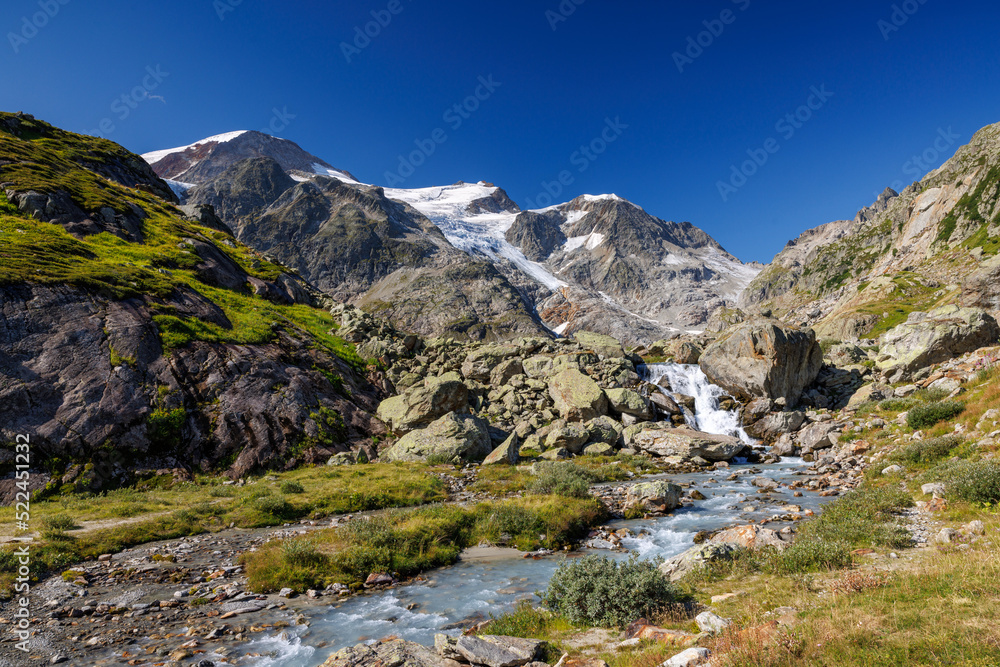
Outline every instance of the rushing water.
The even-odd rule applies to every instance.
[[[340,648],[391,635],[430,645],[436,632],[458,632],[450,628],[510,610],[518,600],[525,599],[542,590],[564,557],[557,556],[536,560],[513,557],[499,559],[460,561],[457,565],[426,573],[423,581],[377,593],[352,597],[340,603],[309,612],[310,627],[290,628],[281,635],[256,640],[240,648],[241,654],[262,656],[252,663],[257,667],[315,667]],[[620,522],[637,533],[642,528],[647,534],[625,540],[624,546],[646,558],[675,556],[690,547],[697,531],[710,531],[783,513],[782,503],[794,503],[805,509],[817,509],[821,500],[816,493],[795,499],[785,486],[764,500],[749,483],[759,473],[787,483],[802,471],[803,461],[786,457],[780,464],[753,466],[738,463],[727,470],[663,476],[699,489],[707,497],[660,519]],[[642,368],[645,378],[668,385],[676,393],[694,396],[696,404],[695,425],[701,430],[712,433],[736,435],[751,443],[734,413],[719,410],[718,399],[725,392],[709,383],[698,367],[656,363]],[[611,557],[624,558],[627,554],[611,553]],[[736,480],[726,479],[737,472]]]

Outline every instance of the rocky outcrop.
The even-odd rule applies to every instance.
[[[757,550],[770,547],[781,551],[788,547],[790,543],[783,540],[777,531],[750,524],[726,529],[715,534],[710,540],[710,544],[723,544],[734,545],[740,548]]]
[[[1000,328],[994,318],[981,309],[948,306],[926,313],[912,313],[905,323],[899,325],[881,337],[876,365],[893,383],[907,378],[916,371],[976,349],[996,344],[1000,333]]]
[[[966,307],[976,307],[990,311],[994,317],[1000,317],[1000,254],[983,262],[977,270],[965,278],[962,285],[961,306]]]
[[[421,461],[429,458],[454,463],[479,462],[486,458],[493,450],[489,429],[486,423],[477,417],[467,414],[449,413],[420,430],[411,432],[404,436],[389,449],[380,455],[380,460],[391,461]]]
[[[701,355],[699,364],[709,380],[744,401],[760,398],[779,400],[790,407],[796,405],[805,387],[815,380],[822,366],[822,351],[812,331],[787,326],[772,320],[756,320],[738,326],[721,334]]]
[[[672,581],[677,581],[688,574],[713,562],[731,559],[743,549],[739,546],[728,543],[706,543],[695,546],[680,554],[665,561],[659,565],[659,570]]]
[[[378,409],[378,417],[396,433],[402,435],[425,426],[451,412],[464,412],[468,409],[469,393],[468,388],[457,373],[452,372],[436,377],[429,377],[408,389],[404,394],[387,399],[381,403]]]

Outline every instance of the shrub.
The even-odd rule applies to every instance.
[[[960,444],[960,440],[953,436],[946,436],[915,442],[901,448],[892,454],[891,459],[901,462],[913,464],[932,463],[945,457],[952,450]]]
[[[877,406],[883,411],[898,412],[908,409],[919,404],[918,400],[914,398],[891,398],[880,401]]]
[[[855,547],[902,547],[910,544],[910,536],[906,529],[897,523],[894,513],[913,504],[912,498],[900,489],[892,487],[876,487],[862,486],[827,505],[816,519],[803,524],[796,542],[816,541],[827,545],[842,543]]]
[[[268,496],[259,497],[252,501],[252,507],[258,511],[272,516],[279,519],[288,518],[293,518],[295,511],[291,504],[283,497],[267,495]]]
[[[280,492],[287,494],[299,494],[304,493],[305,490],[302,484],[293,480],[289,480],[282,483],[280,487]]]
[[[943,401],[943,402],[923,404],[914,407],[907,413],[907,424],[914,429],[928,428],[942,421],[956,417],[966,408],[963,403],[956,401]]]
[[[939,477],[945,482],[948,495],[960,500],[972,503],[984,503],[991,504],[1000,502],[1000,464],[992,462],[978,461],[960,461],[944,468]]]
[[[571,462],[554,462],[545,466],[540,474],[528,484],[529,493],[544,495],[557,495],[569,497],[584,498],[589,497],[589,487],[596,477],[586,469]]]
[[[58,530],[62,531],[78,529],[80,527],[73,518],[68,515],[62,514],[58,514],[45,518],[42,523],[44,527],[48,529]]]
[[[606,557],[588,556],[562,563],[551,579],[543,598],[545,605],[574,623],[593,625],[604,627],[622,627],[641,617],[649,616],[678,599],[678,592],[657,569],[658,562],[640,560],[633,554],[628,561],[619,563]]]
[[[844,542],[825,542],[806,540],[802,540],[794,543],[783,552],[773,558],[770,569],[777,574],[795,574],[807,572],[839,569],[851,566],[853,562],[850,545]]]
[[[319,551],[315,543],[309,540],[297,539],[299,540],[287,540],[283,542],[281,546],[282,556],[287,563],[294,566],[309,567],[320,567],[326,564],[327,560],[327,556]]]

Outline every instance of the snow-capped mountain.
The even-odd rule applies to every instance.
[[[289,142],[257,132],[233,132],[205,139],[188,146],[145,154],[157,174],[179,183],[190,204],[212,204],[241,240],[273,255],[334,296],[377,309],[403,327],[426,333],[449,333],[490,339],[547,330],[567,334],[583,329],[609,333],[630,342],[649,342],[678,330],[699,330],[715,308],[732,304],[759,269],[742,263],[691,223],[664,222],[617,195],[585,195],[560,205],[534,211],[522,211],[499,186],[484,182],[415,189],[393,189],[367,185]]]

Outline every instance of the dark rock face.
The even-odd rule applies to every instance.
[[[263,157],[244,160],[235,164],[224,172],[220,178],[193,189],[187,199],[187,203],[193,205],[211,205],[219,217],[226,220],[236,220],[259,213],[276,200],[287,190],[295,185],[295,181],[287,175],[278,162],[271,158]]]
[[[701,356],[699,364],[709,380],[745,402],[758,398],[783,399],[788,406],[796,405],[804,388],[815,380],[822,366],[822,352],[813,331],[788,327],[772,320],[756,320],[738,326],[722,334]]]
[[[520,214],[516,219],[514,223],[506,233],[507,241],[520,248],[528,259],[540,262],[545,260],[559,247],[565,243],[567,239],[560,226],[558,220],[552,220],[549,216],[531,211]]]
[[[37,457],[96,462],[93,488],[123,483],[139,461],[170,461],[178,467],[207,467],[235,458],[229,472],[237,477],[257,468],[291,465],[305,461],[288,454],[310,434],[316,435],[320,427],[312,415],[323,406],[340,413],[345,423],[339,442],[328,439],[312,453],[317,461],[385,429],[371,414],[377,405],[377,392],[342,361],[315,348],[295,331],[280,331],[272,344],[248,346],[196,343],[164,355],[149,309],[144,300],[108,301],[73,288],[20,285],[0,288],[0,433],[5,441],[20,433],[30,434]],[[156,416],[176,409],[186,413],[180,426],[166,434],[153,432]],[[349,400],[339,393],[316,367],[338,373],[352,392]],[[197,307],[195,300],[181,297],[173,305],[181,311]],[[108,442],[115,444],[111,456],[100,449]]]

